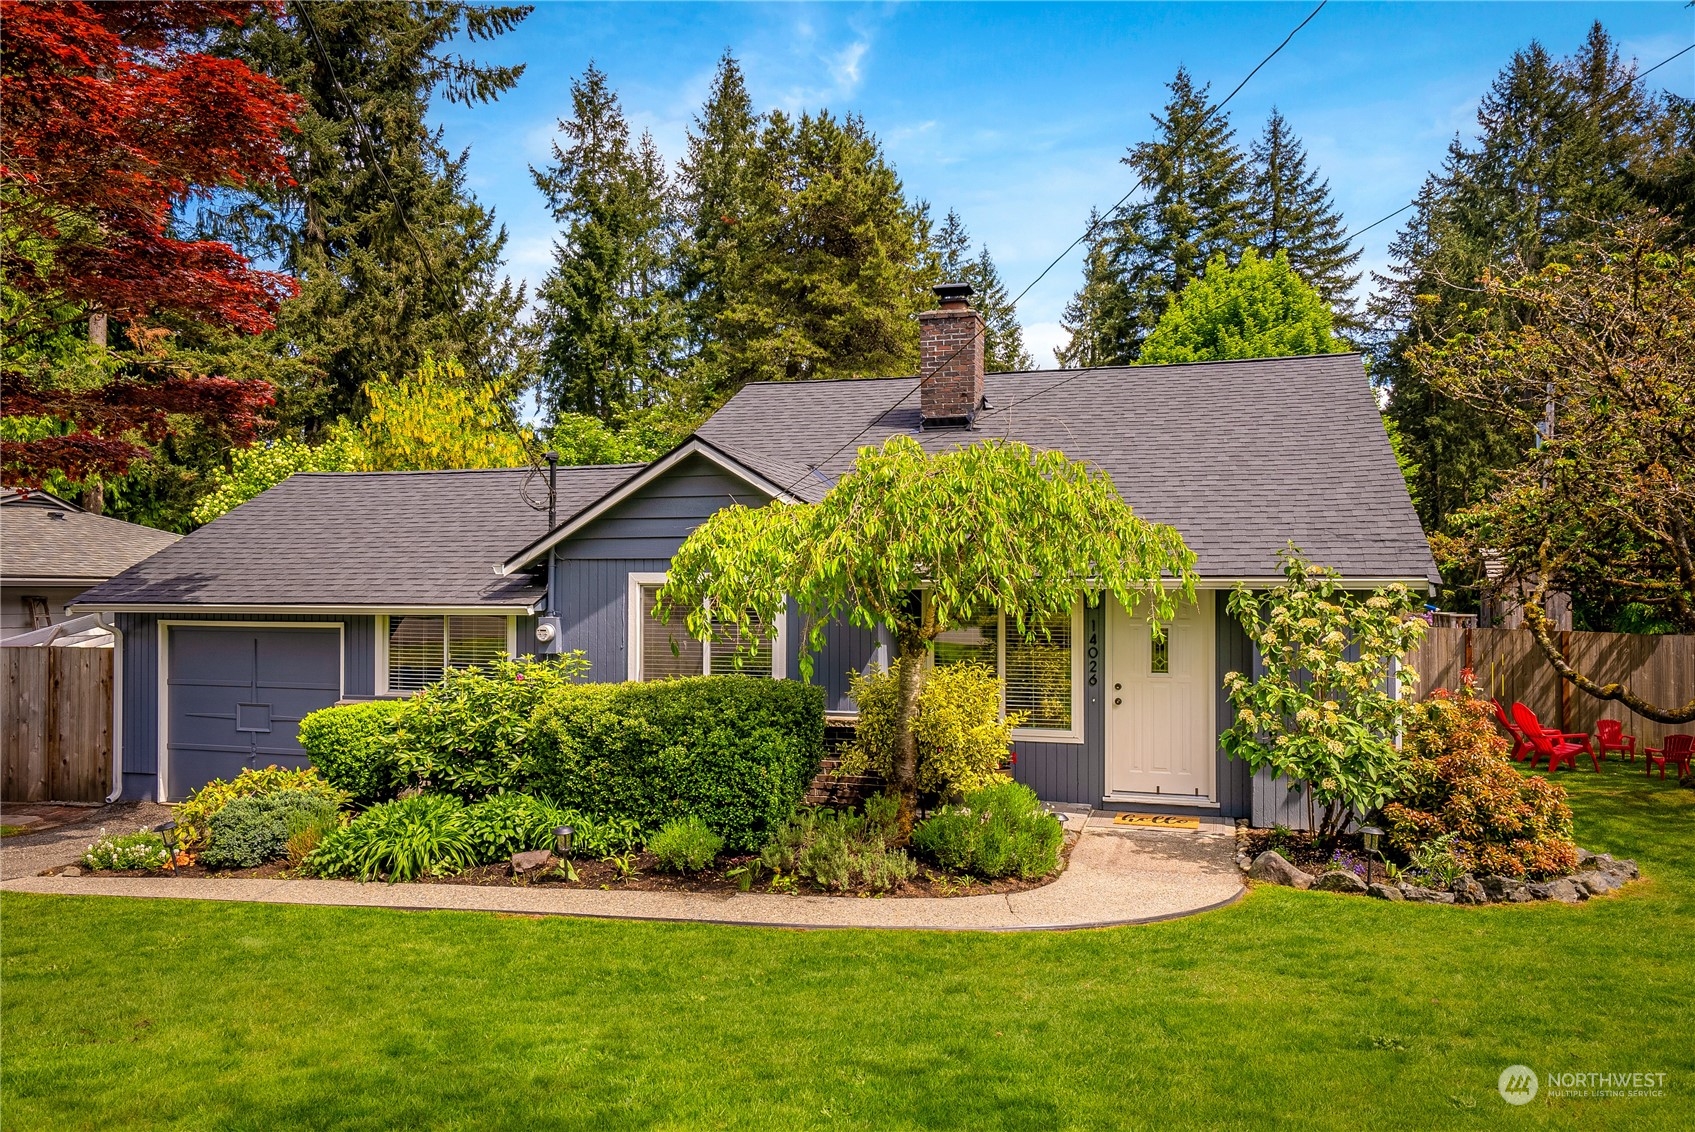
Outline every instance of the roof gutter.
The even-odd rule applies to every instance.
[[[246,613],[335,615],[362,616],[381,614],[450,614],[459,615],[506,614],[529,615],[537,609],[544,597],[527,602],[475,605],[334,604],[330,605],[144,603],[95,603],[73,602],[67,608],[73,611],[183,614]]]

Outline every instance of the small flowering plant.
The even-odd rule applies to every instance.
[[[1398,696],[1399,687],[1416,684],[1417,674],[1399,662],[1419,641],[1427,625],[1414,616],[1421,604],[1404,585],[1385,586],[1364,597],[1352,592],[1336,570],[1309,563],[1292,544],[1281,556],[1286,584],[1261,594],[1238,584],[1227,606],[1254,643],[1262,664],[1256,679],[1234,671],[1224,681],[1235,712],[1234,723],[1220,735],[1223,749],[1256,771],[1265,766],[1294,781],[1310,782],[1315,802],[1325,807],[1319,837],[1332,846],[1352,813],[1376,811],[1405,785],[1410,767],[1394,741],[1409,703]]]
[[[100,831],[101,837],[88,848],[82,859],[84,865],[95,870],[157,870],[165,868],[170,862],[169,854],[159,833],[144,828],[133,834],[106,835],[104,828]]]

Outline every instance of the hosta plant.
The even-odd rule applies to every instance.
[[[417,795],[372,807],[348,825],[329,832],[303,862],[305,871],[322,877],[354,877],[366,881],[385,877],[390,883],[411,881],[423,876],[452,875],[478,862],[472,826],[463,806],[456,798],[434,795]]]

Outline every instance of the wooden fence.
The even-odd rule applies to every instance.
[[[0,735],[4,742],[0,800],[10,803],[50,801],[73,802],[103,802],[111,790],[112,741],[113,649],[70,647],[0,647],[0,674],[4,683]]]
[[[1475,629],[1439,627],[1430,630],[1418,649],[1407,658],[1420,677],[1420,699],[1436,688],[1458,688],[1463,668],[1473,669],[1479,690],[1509,705],[1516,699],[1528,705],[1546,725],[1570,732],[1593,732],[1599,718],[1620,719],[1627,734],[1637,735],[1638,747],[1660,746],[1666,733],[1695,731],[1695,724],[1667,725],[1647,720],[1615,702],[1601,702],[1559,678],[1527,629]],[[1680,706],[1695,696],[1695,636],[1614,634],[1572,631],[1557,635],[1567,660],[1579,671],[1599,683],[1624,682],[1638,695],[1661,706]]]

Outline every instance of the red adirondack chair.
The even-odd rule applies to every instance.
[[[1678,768],[1680,776],[1688,776],[1691,772],[1691,761],[1695,754],[1695,735],[1673,732],[1665,737],[1663,748],[1646,747],[1645,756],[1645,774],[1649,774],[1656,765],[1660,768],[1661,778],[1665,778],[1668,763]]]
[[[1608,751],[1618,751],[1628,756],[1631,762],[1636,758],[1636,736],[1622,733],[1622,722],[1611,719],[1600,719],[1597,724],[1597,735],[1600,753],[1603,759]]]
[[[1513,717],[1532,745],[1533,751],[1531,760],[1533,770],[1539,758],[1544,757],[1548,759],[1548,772],[1556,771],[1560,765],[1568,763],[1574,771],[1577,767],[1576,754],[1580,751],[1588,751],[1597,771],[1599,770],[1598,759],[1588,745],[1586,735],[1582,736],[1583,742],[1577,742],[1562,733],[1543,728],[1533,711],[1521,702],[1515,702],[1512,707]]]
[[[1525,757],[1533,755],[1533,747],[1522,729],[1510,719],[1505,709],[1498,699],[1491,700],[1498,724],[1507,732],[1513,744],[1511,755],[1516,761],[1522,761]]]

